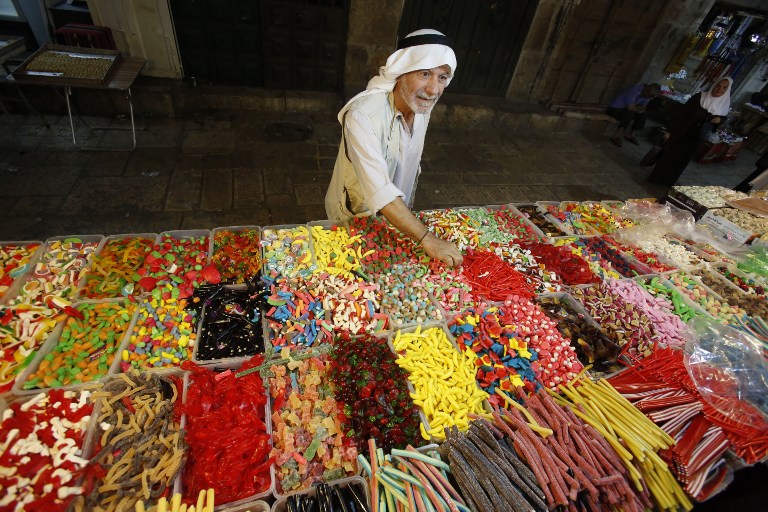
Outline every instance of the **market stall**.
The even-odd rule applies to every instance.
[[[699,221],[666,205],[637,202],[548,202],[424,211],[417,215],[434,234],[457,244],[465,254],[462,268],[452,269],[430,257],[380,217],[356,217],[347,227],[322,221],[301,225],[220,227],[215,229],[98,236],[74,236],[0,244],[1,427],[0,432],[0,510],[314,510],[476,510],[688,510],[727,487],[736,469],[762,463],[768,454],[768,405],[760,379],[766,375],[768,253],[758,243],[768,226],[741,213],[717,211],[717,217],[751,232],[751,237],[723,237],[709,212],[730,206],[718,188],[677,189],[679,203],[696,211]]]

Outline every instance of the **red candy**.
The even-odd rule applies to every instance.
[[[176,407],[187,414],[186,439],[189,445],[188,459],[184,469],[183,478],[186,498],[195,498],[201,490],[214,489],[218,504],[229,503],[269,491],[271,483],[270,467],[274,459],[270,457],[271,439],[265,424],[266,392],[258,371],[238,378],[230,371],[218,373],[187,361],[181,366],[186,370],[191,370],[186,405],[182,406],[178,401]],[[242,371],[261,365],[264,361],[264,356],[260,354],[243,364]]]
[[[488,252],[477,252],[469,249],[464,257],[463,270],[466,279],[472,288],[472,292],[476,300],[485,299],[493,301],[502,301],[512,294],[526,297],[533,297],[534,291],[524,275],[517,271],[513,266],[499,258],[496,254]]]
[[[16,510],[20,504],[22,510],[47,511],[66,511],[74,497],[82,494],[82,487],[75,484],[87,463],[81,456],[85,432],[93,407],[87,403],[88,391],[82,395],[57,389],[37,396],[25,402],[14,402],[4,414],[0,437],[0,444],[3,448],[0,457],[0,487],[5,492],[0,499],[0,511]]]

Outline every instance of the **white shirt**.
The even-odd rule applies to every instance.
[[[400,139],[399,156],[394,176],[390,176],[381,145],[367,116],[353,107],[347,113],[344,126],[348,156],[355,169],[361,190],[371,212],[377,212],[400,196],[408,206],[412,206],[416,183],[420,170],[420,164],[428,123],[428,116],[418,114],[414,115],[413,132],[410,132],[402,114],[398,111],[395,119],[400,125]]]

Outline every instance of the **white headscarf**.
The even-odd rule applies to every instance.
[[[731,77],[722,77],[715,80],[709,90],[701,93],[700,100],[700,106],[709,112],[712,116],[728,116],[730,109],[730,100],[731,88],[733,81]],[[725,93],[719,97],[715,97],[711,95],[712,88],[723,80],[728,81],[728,87]]]
[[[393,91],[397,78],[402,75],[411,72],[424,69],[432,69],[444,65],[449,65],[452,74],[456,72],[457,62],[453,50],[448,46],[441,44],[421,44],[400,49],[391,54],[387,60],[385,65],[379,68],[379,75],[372,78],[369,82],[365,90],[358,94],[349,101],[338,114],[338,120],[342,123],[344,114],[349,108],[351,103],[361,97],[382,92],[387,93]],[[430,29],[421,29],[408,34],[405,39],[415,36],[426,35],[436,35],[445,36],[441,32]],[[446,86],[451,81],[449,76]]]

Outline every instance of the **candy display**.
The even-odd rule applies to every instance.
[[[583,222],[587,224],[597,232],[603,234],[609,234],[613,233],[619,229],[632,227],[635,225],[633,221],[621,217],[601,204],[596,202],[584,202],[573,207],[571,211],[579,213]]]
[[[127,237],[109,238],[94,257],[91,272],[85,276],[80,295],[80,299],[98,299],[128,296],[140,291],[137,287],[138,282],[141,277],[139,270],[144,268],[145,258],[153,248],[156,237]]]
[[[40,246],[40,243],[5,243],[0,245],[0,299],[6,294],[15,280],[23,276],[26,272],[30,270],[30,265],[35,254]]]
[[[127,346],[122,351],[121,369],[127,372],[130,368],[141,369],[178,366],[181,361],[191,359],[194,346],[197,337],[196,326],[196,310],[187,309],[187,298],[181,298],[179,288],[167,284],[162,288],[154,288],[151,297],[140,305],[137,320]]]
[[[31,363],[37,354],[37,351],[59,322],[63,319],[63,315],[46,305],[38,305],[20,304],[12,307],[0,308],[0,394],[10,391],[21,372]]]
[[[266,275],[275,278],[280,275],[291,277],[298,275],[306,276],[314,270],[313,256],[310,247],[309,229],[305,226],[298,226],[294,227],[286,227],[264,228],[262,235],[263,267]]]
[[[488,252],[475,252],[470,250],[465,254],[463,267],[464,275],[471,288],[475,300],[503,301],[511,294],[527,297],[532,297],[534,293],[532,287],[524,275],[519,272],[509,263],[505,261],[494,253]]]
[[[483,225],[482,222],[470,217],[466,212],[452,209],[445,210],[437,210],[423,211],[419,213],[419,219],[437,237],[453,242],[458,246],[459,250],[463,251],[468,248],[477,248],[480,243],[480,232],[488,227]]]
[[[759,297],[765,297],[765,287],[754,279],[741,273],[740,271],[729,269],[731,268],[720,266],[713,266],[713,270],[746,293],[755,295]]]
[[[710,208],[721,208],[726,206],[726,201],[742,199],[748,197],[745,193],[732,190],[724,187],[716,186],[678,186],[672,187],[676,191],[692,199],[703,206]]]
[[[657,255],[652,252],[645,251],[633,245],[622,244],[614,238],[609,236],[605,236],[601,238],[607,243],[633,258],[648,268],[652,272],[660,273],[676,270],[673,266],[666,264],[659,259]]]
[[[307,289],[312,293],[321,298],[324,310],[328,312],[329,319],[335,333],[347,332],[353,334],[357,334],[381,332],[389,328],[389,319],[382,311],[383,297],[379,286],[365,281],[355,276],[348,278],[322,272],[313,276],[307,283]]]
[[[411,395],[415,404],[422,408],[428,425],[420,424],[421,434],[426,439],[444,439],[444,427],[457,426],[463,430],[468,427],[471,414],[483,414],[483,402],[489,395],[477,387],[475,380],[475,366],[474,361],[478,356],[470,350],[466,350],[460,354],[444,330],[438,326],[422,330],[418,327],[412,332],[398,331],[391,343],[397,355],[397,365],[408,371],[408,378],[415,389]]]
[[[594,323],[590,322],[572,297],[564,294],[537,297],[537,302],[547,315],[557,323],[557,329],[563,337],[570,340],[570,344],[574,349],[580,362],[584,365],[593,365],[595,370],[608,371],[615,369],[620,348],[616,343],[605,336]]]
[[[312,492],[290,495],[285,502],[277,502],[274,509],[280,512],[298,510],[326,510],[330,512],[336,510],[347,512],[369,512],[368,495],[358,478],[356,481],[349,481],[345,483],[335,483],[331,485],[323,483],[315,487]]]
[[[238,378],[235,373],[257,367],[264,363],[264,355],[258,355],[244,363],[240,367],[217,372],[186,361],[182,368],[190,371],[184,406],[176,401],[176,407],[186,415],[185,440],[188,445],[188,454],[182,477],[185,497],[192,499],[208,489],[213,489],[221,505],[267,493],[271,490],[270,468],[274,459],[270,457],[271,447],[271,437],[268,426],[267,395],[261,376],[254,372]]]
[[[82,499],[83,487],[78,483],[89,460],[82,455],[87,427],[90,421],[93,407],[89,402],[90,391],[79,392],[59,390],[52,390],[27,399],[14,402],[3,412],[0,436],[3,452],[0,462],[0,486],[4,491],[0,501],[0,510],[29,510],[66,511],[75,498]]]
[[[649,269],[646,268],[629,259],[617,249],[603,239],[596,237],[589,237],[591,238],[579,239],[573,243],[579,247],[582,242],[585,251],[589,254],[598,255],[601,260],[607,262],[610,267],[624,277],[631,277],[650,273]]]
[[[541,243],[532,243],[523,245],[545,269],[545,271],[553,273],[566,285],[580,285],[598,282],[599,278],[592,270],[591,265],[584,259],[580,257],[574,257],[572,246],[558,246]]]
[[[331,363],[327,356],[320,355],[301,360],[287,359],[287,363],[270,365],[269,390],[272,401],[273,450],[272,455],[275,459],[276,493],[283,495],[306,488],[317,482],[326,482],[353,475],[356,471],[355,462],[358,453],[345,425],[338,420],[344,417],[343,405],[335,400],[329,377]],[[283,350],[281,356],[290,355]]]
[[[598,323],[600,330],[622,348],[622,353],[627,352],[633,356],[639,353],[642,356],[651,355],[655,333],[651,319],[638,309],[634,304],[627,302],[613,291],[616,281],[612,285],[605,283],[572,290],[573,295],[585,308],[588,314]]]
[[[443,319],[443,313],[433,302],[429,295],[428,288],[424,277],[420,277],[410,267],[398,264],[391,267],[388,272],[379,274],[378,282],[382,295],[382,305],[391,318],[396,327],[414,324],[422,324],[428,321],[438,321]],[[469,280],[469,276],[465,275],[465,279]],[[473,284],[468,281],[469,286]]]
[[[221,276],[215,265],[208,264],[209,236],[208,231],[204,231],[199,235],[195,232],[166,233],[161,235],[160,239],[155,245],[152,252],[145,257],[145,267],[138,270],[140,278],[138,282],[143,290],[150,292],[170,286],[174,288],[174,298],[188,298],[192,296],[195,288],[206,281],[214,284],[220,282]]]
[[[570,258],[577,258],[585,260],[593,274],[603,280],[612,279],[618,279],[624,276],[615,271],[608,260],[603,257],[599,252],[594,252],[589,250],[588,245],[592,245],[589,241],[593,238],[575,237],[562,237],[553,241],[553,245],[557,247],[564,247],[570,250]]]
[[[532,289],[538,294],[556,292],[561,290],[563,285],[562,281],[556,272],[547,269],[544,265],[540,264],[534,256],[532,251],[528,248],[521,247],[515,244],[508,244],[504,245],[494,245],[492,248],[494,253],[504,261],[510,264],[519,272],[525,275],[526,280]]]
[[[443,310],[449,315],[461,313],[468,309],[476,307],[476,303],[472,293],[472,288],[465,278],[462,270],[450,268],[438,261],[431,261],[430,273],[426,277],[426,284],[427,289],[438,302]]]
[[[658,299],[664,299],[668,302],[659,302],[659,304],[676,315],[684,323],[704,314],[695,305],[689,305],[678,290],[663,279],[658,277],[638,279],[636,282],[652,295]]]
[[[300,277],[286,278],[281,277],[274,281],[267,281],[269,288],[266,300],[269,307],[265,312],[265,318],[268,323],[268,340],[274,347],[293,346],[311,346],[315,343],[319,344],[331,340],[333,328],[327,317],[327,312],[323,307],[322,300],[316,293],[307,289],[305,280]]]
[[[356,216],[350,222],[350,235],[355,236],[360,236],[361,250],[365,256],[360,260],[366,275],[376,275],[387,272],[394,266],[400,265],[408,267],[414,275],[420,276],[426,273],[426,269],[421,260],[424,252],[409,238],[405,236],[383,219],[375,216]]]
[[[363,253],[359,243],[360,235],[351,236],[346,228],[333,225],[328,229],[320,225],[311,226],[312,242],[317,268],[323,272],[338,273],[346,277],[354,277],[353,272],[358,272],[361,268],[361,260],[371,254],[372,249]]]
[[[503,405],[503,399],[496,395],[495,390],[508,391],[515,387],[525,387],[530,391],[537,386],[536,374],[541,373],[537,351],[528,349],[528,343],[516,333],[517,325],[506,322],[504,310],[494,306],[480,311],[470,310],[464,314],[454,317],[449,324],[449,329],[461,351],[472,350],[477,356],[474,360],[476,368],[476,378],[479,387],[490,394],[489,403],[496,405]]]
[[[164,495],[182,469],[186,452],[186,441],[177,416],[174,412],[174,405],[181,397],[181,380],[175,376],[161,377],[153,373],[140,374],[136,370],[109,378],[104,384],[103,389],[93,392],[91,396],[95,403],[94,413],[97,420],[90,460],[85,476],[85,509],[92,510],[97,506],[107,510],[131,510],[139,500],[155,500]]]
[[[704,261],[700,257],[690,250],[681,242],[669,237],[646,237],[636,240],[636,245],[646,252],[654,253],[665,263],[684,270],[688,270],[701,265]]]
[[[195,349],[194,360],[204,362],[231,358],[252,356],[265,350],[263,337],[261,309],[264,302],[264,291],[260,285],[238,287],[218,285],[212,285],[213,290],[204,290],[204,298],[203,302],[205,310],[200,325],[200,331]]]
[[[643,483],[637,490],[647,490],[658,508],[662,510],[690,510],[694,507],[664,461],[658,456],[658,452],[669,448],[675,445],[675,440],[646,417],[605,380],[601,380],[597,383],[582,378],[582,385],[564,391],[566,398],[555,397],[557,401],[571,408],[571,412],[595,428],[611,445],[619,458],[636,481],[641,479]],[[640,497],[641,505],[638,511],[651,506]]]
[[[450,467],[443,461],[438,451],[434,450],[434,445],[417,450],[410,445],[403,450],[395,449],[386,454],[383,449],[379,448],[371,438],[368,442],[368,458],[361,454],[357,457],[364,471],[364,475],[368,477],[372,510],[386,511],[401,508],[408,510],[438,510],[442,511],[467,510],[466,503],[448,479],[447,473],[451,471]]]
[[[214,503],[234,511],[352,510],[399,511],[687,510],[729,484],[736,469],[766,459],[765,374],[768,357],[768,311],[762,248],[744,251],[655,206],[627,221],[635,206],[593,201],[452,208],[416,213],[433,233],[460,246],[464,264],[449,268],[379,216],[357,216],[345,227],[326,221],[286,226],[247,226],[114,236],[55,237],[37,249],[34,242],[0,242],[2,305],[0,309],[0,483],[4,490],[0,510],[212,510]],[[556,227],[561,223],[589,235],[566,235]]]
[[[552,203],[548,202],[540,202],[539,204],[544,207],[547,213],[557,222],[558,222],[569,235],[593,235],[598,233],[590,224],[583,214],[583,210],[579,203],[573,202]]]
[[[22,385],[25,390],[73,385],[99,380],[108,374],[133,317],[135,305],[113,302],[103,302],[94,304],[82,303],[74,307],[75,312],[67,320],[55,344],[40,360],[37,366]]]
[[[407,372],[397,365],[395,357],[384,340],[369,335],[353,338],[346,333],[336,339],[330,355],[331,361],[329,376],[333,380],[336,399],[343,407],[348,428],[347,435],[356,441],[358,446],[364,446],[368,439],[373,439],[385,449],[404,448],[408,445],[420,445],[421,441],[419,416],[407,388]]]
[[[71,304],[81,280],[87,274],[92,255],[96,250],[103,237],[70,237],[53,240],[47,243],[45,250],[35,268],[27,275],[26,280],[20,289],[17,297],[11,299],[9,304],[13,305],[22,304],[37,304],[44,303],[52,307],[63,308]]]
[[[556,237],[565,235],[566,233],[552,222],[543,214],[542,214],[537,205],[517,205],[516,208],[528,220],[548,237]]]
[[[213,249],[211,261],[216,267],[220,274],[223,281],[241,284],[258,276],[261,270],[261,255],[259,229],[241,228],[243,229],[228,229],[216,230],[213,234]]]

